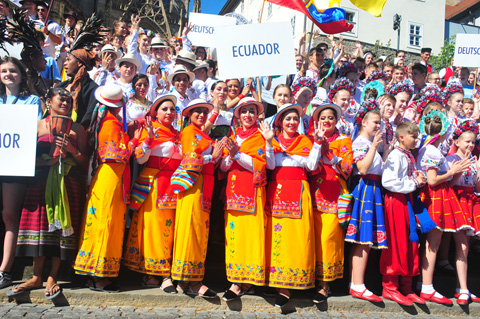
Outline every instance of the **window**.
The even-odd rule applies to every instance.
[[[423,26],[420,24],[409,22],[408,27],[408,37],[409,37],[408,41],[408,45],[414,47],[422,47],[423,45]]]
[[[358,16],[358,11],[350,9],[347,9],[346,12],[346,20],[348,24],[352,24],[353,25],[353,29],[351,31],[345,32],[343,34],[357,37]]]
[[[273,6],[271,2],[269,2],[268,5],[267,13],[267,17],[271,17],[272,16]]]
[[[295,26],[296,16],[293,16],[291,19],[292,33],[294,37],[295,35]]]

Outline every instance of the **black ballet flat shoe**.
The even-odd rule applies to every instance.
[[[243,295],[243,293],[241,293],[238,295],[230,289],[226,291],[222,298],[225,301],[231,301],[242,296],[240,295]]]
[[[171,285],[164,288],[160,288],[166,293],[173,294],[177,294],[178,292],[174,285]]]
[[[208,288],[206,292],[204,294],[200,294],[203,298],[212,299],[217,297],[217,293],[209,288]]]
[[[327,296],[324,295],[319,292],[315,293],[315,294],[313,298],[313,302],[317,304],[321,303],[327,300]]]
[[[275,301],[275,306],[281,308],[283,307],[289,302],[290,298],[280,294],[278,294]]]

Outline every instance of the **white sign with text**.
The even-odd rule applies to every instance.
[[[38,105],[13,104],[9,105],[8,104],[0,106],[0,176],[35,176],[36,149],[37,141],[37,127]]]
[[[221,78],[236,78],[288,74],[292,74],[296,72],[294,49],[294,43],[292,33],[291,24],[287,22],[281,22],[279,23],[269,23],[220,27],[216,29],[217,44],[217,53],[219,70]]]
[[[480,34],[457,34],[456,37],[455,53],[454,58],[456,66],[469,67],[480,67]]]
[[[216,15],[208,14],[195,13],[191,12],[189,16],[189,24],[194,25],[192,29],[188,34],[188,37],[194,46],[216,47],[215,38],[215,31],[217,27],[235,25],[236,23],[236,19],[232,17],[228,17]]]

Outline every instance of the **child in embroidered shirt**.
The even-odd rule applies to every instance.
[[[413,211],[410,207],[417,197],[415,191],[424,185],[426,181],[424,175],[416,170],[414,158],[410,151],[415,149],[419,130],[415,123],[403,122],[398,125],[396,132],[396,138],[399,144],[390,153],[384,165],[382,177],[382,184],[386,191],[384,206],[386,233],[388,248],[382,251],[380,262],[380,271],[383,276],[383,297],[397,302],[403,305],[411,305],[415,303],[424,303],[423,299],[414,294],[411,287],[413,277],[419,275],[419,255],[418,236],[416,232],[416,219]],[[430,223],[430,228],[436,225]]]
[[[467,305],[470,298],[475,302],[480,302],[479,298],[469,292],[467,285],[467,261],[469,246],[469,236],[480,233],[479,225],[480,219],[480,201],[474,193],[480,191],[480,185],[477,175],[477,163],[476,159],[472,154],[479,131],[474,121],[465,121],[457,127],[453,133],[454,146],[457,150],[456,153],[451,155],[446,158],[448,164],[452,166],[454,162],[459,162],[465,159],[473,159],[468,170],[460,174],[455,175],[449,183],[458,197],[462,211],[470,227],[458,231],[453,234],[456,245],[456,265],[458,280],[458,284],[455,295],[458,305]]]
[[[432,138],[428,144],[420,149],[417,159],[417,165],[424,172],[427,177],[427,184],[420,190],[420,197],[437,227],[427,234],[425,251],[422,258],[422,275],[423,283],[420,297],[426,300],[443,304],[452,304],[452,301],[435,291],[433,287],[433,275],[437,253],[442,237],[442,232],[456,232],[469,226],[462,212],[459,201],[454,192],[448,184],[448,181],[460,174],[468,170],[472,161],[468,159],[453,162],[448,169],[445,158],[438,147],[444,141],[449,124],[447,117],[442,111],[432,110],[424,114],[420,122],[421,131]]]
[[[382,126],[381,130],[383,143],[379,147],[378,151],[383,157],[384,150],[387,150],[390,143],[396,143],[395,134],[395,130],[391,124],[390,119],[393,115],[395,110],[396,100],[394,96],[389,94],[384,94],[378,98],[380,108],[380,112],[382,120]]]
[[[387,249],[387,240],[385,236],[385,226],[380,182],[383,165],[382,158],[376,149],[382,143],[381,118],[378,106],[374,99],[368,99],[363,104],[357,116],[356,122],[359,128],[359,134],[352,144],[354,159],[356,166],[355,173],[360,176],[360,180],[353,193],[354,201],[351,220],[347,230],[345,241],[350,242],[354,244],[351,254],[351,262],[352,266],[350,294],[354,297],[374,302],[380,302],[381,298],[377,296],[367,289],[364,284],[364,276],[369,254],[371,248],[380,249]]]

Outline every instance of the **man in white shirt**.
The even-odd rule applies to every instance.
[[[94,81],[100,86],[102,86],[108,83],[111,83],[120,78],[120,74],[116,68],[116,60],[121,58],[121,53],[115,50],[114,46],[107,44],[102,48],[101,53],[102,63],[97,73],[94,77]]]
[[[50,20],[46,21],[48,9],[48,5],[40,0],[37,4],[37,8],[38,20],[35,20],[36,27],[40,29],[40,31],[46,35],[45,41],[45,45],[43,48],[43,53],[55,59],[55,46],[62,43],[62,39],[61,28],[59,24]]]
[[[205,100],[207,100],[208,96],[207,86],[206,88],[205,82],[208,78],[207,73],[209,66],[205,61],[197,60],[198,66],[193,69],[195,75],[195,79],[193,80],[192,85],[187,92],[191,100],[198,98]]]

